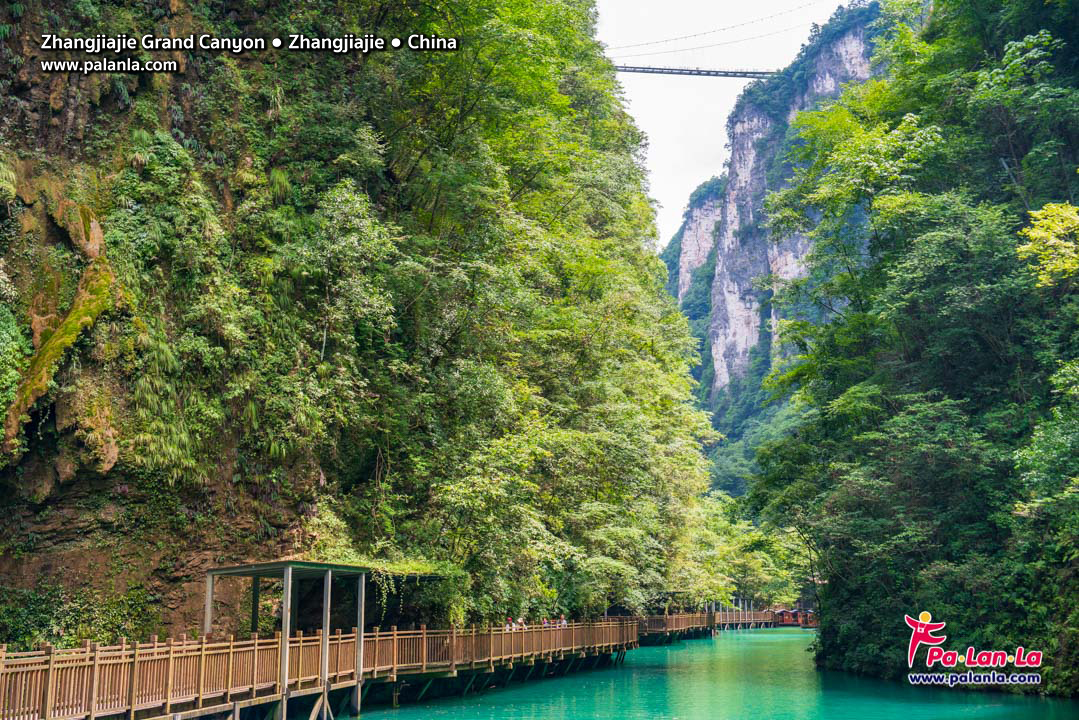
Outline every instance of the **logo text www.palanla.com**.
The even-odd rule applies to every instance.
[[[960,684],[1039,684],[1041,680],[1040,674],[1020,672],[1010,673],[996,671],[981,673],[975,671],[982,668],[993,669],[1011,665],[1018,669],[1041,667],[1043,653],[1038,650],[1029,650],[1019,645],[1011,651],[997,650],[979,650],[969,645],[963,654],[956,650],[947,650],[941,647],[948,636],[933,634],[945,628],[946,622],[932,622],[932,614],[923,610],[916,619],[908,615],[904,616],[905,622],[912,630],[908,648],[908,667],[913,668],[916,655],[921,645],[927,645],[926,667],[931,669],[938,665],[942,668],[954,668],[958,665],[966,667],[968,671],[957,673],[912,673],[907,677],[911,684],[955,685]]]

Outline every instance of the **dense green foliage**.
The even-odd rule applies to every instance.
[[[45,394],[23,418],[18,449],[3,458],[11,511],[24,518],[10,546],[32,546],[34,516],[63,501],[63,490],[26,488],[39,458],[78,463],[78,477],[105,477],[108,498],[122,509],[123,542],[154,544],[167,568],[156,572],[139,552],[126,573],[176,582],[188,551],[210,547],[216,559],[267,558],[289,536],[306,556],[433,561],[460,582],[442,584],[441,619],[474,620],[522,614],[595,614],[613,605],[637,611],[667,603],[674,588],[686,600],[727,599],[735,589],[759,599],[791,596],[790,576],[718,500],[697,501],[708,484],[702,445],[713,437],[706,416],[692,404],[694,341],[665,288],[641,161],[642,138],[621,107],[613,69],[593,38],[594,8],[587,0],[449,0],[434,3],[318,2],[190,2],[169,13],[153,4],[84,0],[73,16],[32,1],[17,21],[19,34],[166,33],[169,28],[223,35],[336,37],[351,32],[456,36],[457,52],[187,54],[183,73],[96,84],[86,143],[66,139],[58,156],[46,156],[17,96],[4,97],[3,149],[23,162],[26,188],[49,171],[68,179],[59,192],[99,217],[118,299],[54,366]],[[17,298],[0,298],[0,350],[26,354],[42,264],[8,264]],[[28,257],[46,241],[44,225],[4,234],[4,258]],[[11,219],[35,217],[25,198],[6,206]],[[214,520],[240,515],[240,527]]]
[[[751,486],[751,500],[764,516],[795,524],[810,541],[820,579],[821,629],[817,656],[825,666],[893,676],[906,672],[907,629],[901,616],[926,610],[947,623],[948,647],[1038,648],[1046,651],[1043,691],[1071,694],[1079,692],[1079,416],[1077,412],[1079,336],[1074,202],[1079,189],[1079,4],[1036,0],[941,1],[926,18],[922,2],[890,2],[877,58],[885,77],[848,90],[836,104],[795,120],[800,142],[788,158],[797,168],[790,187],[772,195],[768,208],[773,231],[809,231],[813,240],[809,276],[789,286],[777,302],[810,303],[827,314],[825,322],[789,321],[780,330],[796,355],[769,380],[776,392],[790,391],[810,409],[792,435],[768,445],[757,454],[762,470]]]
[[[159,631],[158,614],[155,604],[158,599],[141,587],[130,588],[124,592],[103,597],[87,589],[69,590],[57,584],[49,584],[30,589],[22,589],[0,586],[0,637],[16,641],[8,648],[14,651],[36,649],[43,643],[70,643],[74,638],[104,643],[114,642],[118,638],[138,639],[147,637]]]

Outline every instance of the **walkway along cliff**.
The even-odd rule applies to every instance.
[[[290,561],[222,569],[220,574],[258,578],[280,573],[283,578],[282,631],[266,638],[254,633],[245,639],[204,634],[199,639],[182,638],[102,646],[92,642],[71,650],[46,647],[34,652],[0,653],[0,720],[64,720],[125,715],[129,718],[190,718],[222,713],[238,720],[245,709],[273,712],[275,717],[331,717],[357,712],[374,687],[383,701],[412,700],[509,684],[512,680],[548,677],[620,662],[627,651],[645,642],[665,642],[718,630],[770,627],[777,621],[775,612],[732,609],[686,614],[611,618],[600,621],[517,628],[420,629],[407,631],[375,628],[370,632],[330,630],[331,590],[335,576],[358,583],[358,598],[364,597],[365,568]],[[322,628],[315,634],[289,633],[293,581],[303,575],[323,577]],[[207,574],[207,609],[212,608],[215,571]],[[364,626],[362,598],[355,606],[357,626]]]

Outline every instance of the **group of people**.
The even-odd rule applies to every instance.
[[[522,630],[528,630],[528,625],[522,615],[515,620],[511,617],[506,617],[505,631]],[[563,613],[558,619],[549,620],[546,616],[542,620],[542,627],[568,627],[568,621]]]

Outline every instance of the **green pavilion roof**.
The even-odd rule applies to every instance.
[[[273,576],[282,574],[286,568],[292,568],[293,578],[321,577],[328,571],[332,571],[333,575],[339,577],[355,577],[373,572],[429,578],[444,577],[441,573],[430,571],[421,571],[409,569],[405,566],[390,562],[384,563],[373,562],[368,565],[361,565],[319,562],[300,560],[278,560],[273,561],[236,565],[210,569],[206,574],[218,577],[232,576],[239,577]]]

